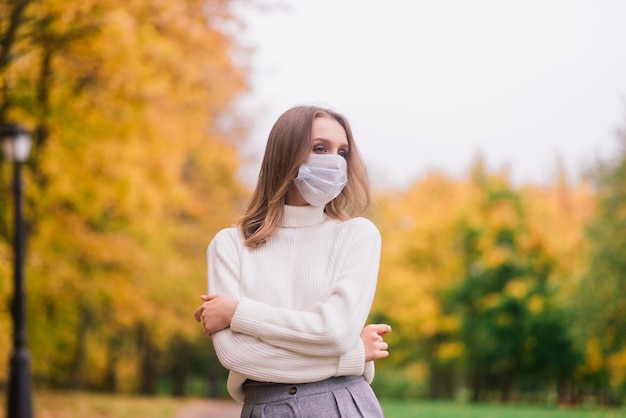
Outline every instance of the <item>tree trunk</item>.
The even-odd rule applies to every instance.
[[[480,371],[480,366],[472,366],[471,369],[470,376],[472,396],[471,399],[472,402],[477,402],[481,400],[485,386],[485,377],[484,372]]]
[[[431,372],[429,376],[428,387],[428,395],[429,399],[451,399],[454,395],[455,388],[454,379],[454,369],[448,365],[436,365],[431,366]]]
[[[207,376],[208,382],[208,397],[212,399],[218,399],[220,396],[219,390],[220,382],[220,366],[216,358],[214,361],[210,361],[209,364]]]
[[[155,395],[157,391],[158,369],[158,352],[151,338],[150,332],[145,325],[141,324],[138,328],[138,348],[140,360],[140,374],[139,393],[143,395]]]
[[[509,371],[502,373],[500,380],[500,397],[503,402],[508,402],[512,400],[513,373]]]
[[[108,340],[107,349],[107,360],[105,381],[104,386],[104,390],[114,393],[117,392],[118,388],[117,365],[120,357],[119,349],[120,347],[120,338],[112,338]]]
[[[74,354],[71,362],[69,387],[73,389],[82,389],[84,384],[84,371],[86,355],[87,335],[91,320],[90,319],[91,316],[88,308],[84,305],[79,308],[79,323],[77,331],[77,340]]]
[[[184,397],[186,394],[186,382],[189,371],[190,347],[189,343],[185,341],[179,336],[174,342],[175,359],[171,371],[172,384],[171,393],[173,397]]]

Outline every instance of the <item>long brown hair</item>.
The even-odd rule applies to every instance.
[[[281,225],[283,218],[283,207],[286,202],[286,195],[301,165],[306,161],[312,150],[312,128],[313,120],[318,117],[327,117],[335,119],[345,130],[349,147],[347,158],[347,166],[348,182],[340,194],[325,206],[325,211],[329,217],[342,220],[362,215],[370,210],[372,202],[369,181],[364,163],[354,140],[349,123],[344,116],[331,110],[314,106],[298,106],[285,111],[278,119],[270,132],[256,187],[246,213],[238,224],[245,239],[245,245],[251,248],[255,248],[264,243]]]

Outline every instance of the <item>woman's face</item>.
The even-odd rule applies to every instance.
[[[333,118],[329,117],[318,117],[314,119],[312,126],[312,147],[311,154],[338,154],[346,159],[349,151],[349,146],[346,133],[342,125]]]
[[[349,145],[346,133],[341,124],[331,117],[322,116],[314,119],[312,126],[312,145],[311,154],[336,154],[346,158],[349,151]],[[304,206],[309,204],[301,195],[293,182],[286,196],[286,204],[294,206]]]

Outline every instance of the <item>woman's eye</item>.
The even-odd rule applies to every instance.
[[[313,151],[316,153],[322,153],[326,152],[326,149],[322,146],[317,146],[313,148]]]
[[[340,150],[339,152],[338,150],[338,155],[339,155],[345,159],[347,159],[348,153],[348,152],[344,150]]]

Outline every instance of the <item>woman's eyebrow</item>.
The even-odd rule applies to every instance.
[[[321,142],[325,144],[329,144],[333,142],[332,141],[326,138],[322,137],[317,137],[312,139],[312,141],[314,141]],[[346,142],[339,145],[339,148],[349,148],[349,144],[350,143]]]

